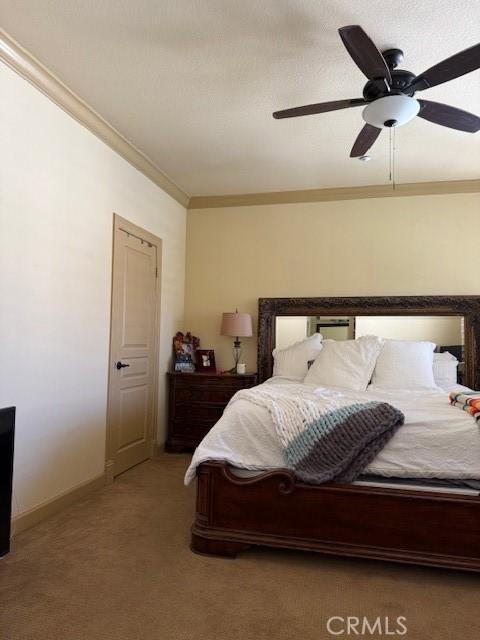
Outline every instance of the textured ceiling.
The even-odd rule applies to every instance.
[[[337,27],[360,23],[380,48],[399,47],[406,53],[403,67],[417,73],[479,40],[480,1],[474,0],[251,0],[0,0],[1,26],[157,164],[175,183],[190,195],[206,195],[381,184],[389,182],[388,132],[384,132],[372,151],[373,161],[364,164],[347,156],[362,123],[360,108],[281,121],[271,119],[274,110],[320,101],[361,96],[365,78],[350,59],[337,34]],[[480,136],[454,131],[417,118],[396,132],[396,182],[476,179],[480,174]],[[446,103],[480,113],[480,71],[423,92],[421,96]]]

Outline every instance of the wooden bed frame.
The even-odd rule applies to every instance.
[[[231,557],[253,545],[309,550],[331,554],[393,561],[475,571],[480,571],[480,497],[440,492],[332,484],[314,486],[298,482],[289,470],[281,469],[266,472],[250,478],[241,478],[233,474],[225,463],[212,461],[198,467],[196,515],[192,530],[192,550],[198,553]],[[480,296],[427,297],[279,298],[260,299],[258,325],[258,369],[259,383],[264,381],[272,375],[272,351],[275,345],[276,316],[331,315],[459,315],[464,317],[465,341],[465,385],[480,389]]]

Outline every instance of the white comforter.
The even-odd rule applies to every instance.
[[[366,392],[343,391],[353,402],[371,400],[387,401],[405,414],[405,423],[368,467],[364,473],[391,477],[461,479],[480,479],[480,429],[473,418],[461,410],[449,404],[447,392],[439,388],[417,391],[375,389],[371,384]],[[186,485],[195,477],[196,467],[207,460],[221,460],[241,469],[260,470],[285,467],[282,451],[271,417],[266,409],[245,400],[239,400],[227,407],[222,417],[210,431],[197,448],[185,477]],[[284,378],[272,378],[264,384],[279,385],[287,392],[292,382]],[[330,389],[331,394],[338,394],[339,389]]]

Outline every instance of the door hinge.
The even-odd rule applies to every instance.
[[[156,265],[155,272],[155,277],[158,278],[158,268]]]

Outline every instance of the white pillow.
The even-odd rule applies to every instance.
[[[375,336],[364,336],[354,340],[339,341],[331,340],[324,340],[322,350],[310,368],[304,380],[305,383],[319,386],[338,387],[358,391],[365,391],[370,381],[376,361],[382,346],[383,340]]]
[[[385,388],[411,389],[422,388],[431,388],[436,386],[433,374],[433,351],[436,345],[432,342],[422,341],[386,340],[378,357],[373,375],[372,383],[377,386]]]
[[[322,349],[322,334],[317,333],[302,341],[295,343],[284,349],[275,349],[273,352],[274,361],[273,376],[282,376],[292,378],[299,380],[303,380],[308,370],[308,363],[316,358]]]
[[[436,385],[442,388],[446,388],[457,384],[457,368],[459,363],[456,357],[447,351],[446,352],[436,353],[433,354],[433,376]]]

